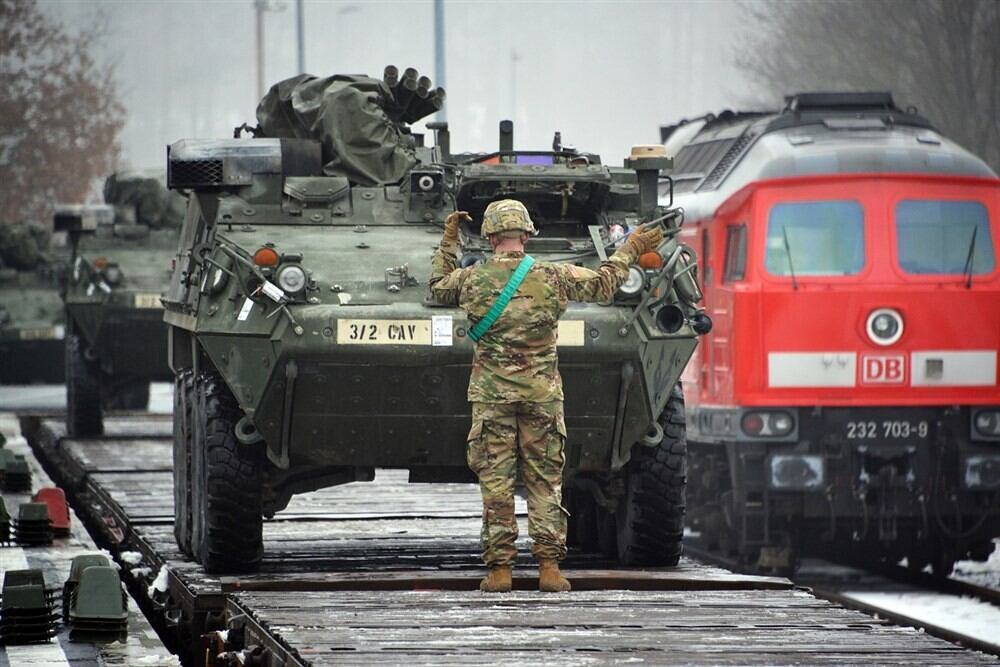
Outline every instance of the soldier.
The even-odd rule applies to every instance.
[[[472,426],[468,437],[467,462],[479,479],[483,501],[482,558],[490,570],[479,586],[485,592],[511,591],[511,569],[516,557],[517,526],[514,511],[514,485],[518,464],[526,488],[532,552],[539,562],[539,590],[553,592],[570,590],[570,583],[561,575],[558,564],[566,555],[567,511],[561,506],[565,429],[562,384],[557,365],[556,338],[558,321],[570,301],[602,302],[610,300],[641,253],[656,249],[663,239],[661,227],[641,228],[629,236],[624,245],[595,271],[573,265],[536,262],[523,251],[528,236],[537,234],[526,207],[517,200],[492,201],[484,213],[481,232],[495,250],[492,259],[479,266],[457,269],[458,232],[461,221],[472,221],[467,212],[458,210],[447,217],[442,242],[432,258],[431,292],[439,303],[464,308],[471,323],[469,335],[476,343],[467,400],[472,403]]]

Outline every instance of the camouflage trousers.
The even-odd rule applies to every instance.
[[[543,403],[473,403],[472,424],[468,439],[467,459],[469,467],[479,478],[483,502],[483,522],[481,535],[482,557],[487,566],[510,565],[515,561],[518,530],[515,518],[514,499],[515,480],[519,471],[526,490],[529,519],[529,534],[533,541],[532,552],[536,558],[562,560],[566,554],[567,511],[562,507],[562,473],[565,460],[564,451],[566,432],[562,400]]]

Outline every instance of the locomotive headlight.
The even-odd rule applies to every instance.
[[[866,329],[869,337],[873,343],[883,346],[888,346],[898,341],[902,335],[904,327],[901,315],[895,309],[883,308],[872,311],[867,318]]]
[[[286,292],[291,293],[296,293],[300,291],[305,287],[307,280],[305,271],[298,265],[292,264],[281,267],[277,272],[276,281],[279,287]]]
[[[645,282],[645,273],[638,267],[632,265],[629,269],[628,276],[625,281],[618,290],[620,294],[629,297],[637,295],[643,289]]]
[[[973,436],[979,436],[979,439],[1000,440],[1000,409],[984,409],[975,413],[973,419],[974,431]]]
[[[779,410],[771,411],[764,411],[752,410],[744,413],[740,421],[740,426],[743,433],[754,438],[784,438],[792,433],[795,427],[795,419],[791,413]]]

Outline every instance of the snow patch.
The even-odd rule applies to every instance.
[[[135,551],[125,551],[120,554],[121,560],[128,565],[136,566],[140,564],[142,560],[142,553]]]
[[[898,593],[851,591],[843,591],[844,595],[870,605],[883,608],[918,621],[938,626],[973,637],[990,644],[997,645],[998,641],[997,630],[1000,626],[1000,609],[990,604],[973,598],[926,592],[904,592]]]
[[[152,573],[151,568],[147,567],[134,567],[129,570],[132,576],[136,578],[148,578]]]
[[[994,549],[990,556],[984,561],[965,560],[956,562],[953,577],[957,579],[964,580],[980,585],[1000,590],[1000,538],[993,539]]]
[[[147,589],[147,593],[150,597],[154,597],[159,593],[163,593],[168,590],[169,578],[169,571],[166,565],[162,565],[155,579]]]

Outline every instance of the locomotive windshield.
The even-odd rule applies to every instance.
[[[780,203],[775,205],[769,213],[765,264],[769,274],[777,276],[839,276],[857,274],[865,264],[864,229],[864,217],[861,205],[853,200],[834,201]]]
[[[899,267],[904,271],[913,274],[989,274],[995,270],[995,258],[987,210],[980,202],[971,201],[903,200],[896,206],[896,228]]]

